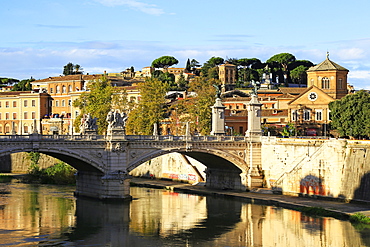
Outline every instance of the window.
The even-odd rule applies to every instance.
[[[296,110],[292,110],[292,121],[298,121],[298,111]]]
[[[0,109],[1,107],[1,101],[0,103]]]
[[[68,90],[68,92],[72,92],[72,87],[73,86],[69,85]]]
[[[56,93],[60,93],[60,86],[56,86]]]
[[[28,133],[28,125],[24,125],[24,133]]]
[[[28,119],[28,113],[26,112],[24,112],[24,119]]]
[[[9,113],[6,113],[6,117],[5,115],[6,120],[9,120]]]
[[[32,112],[31,116],[32,114],[32,119],[35,119],[36,117],[36,112]]]
[[[65,100],[62,100],[61,102],[61,106],[64,107],[65,105]]]
[[[24,107],[27,107],[28,105],[28,101],[26,100],[24,100]]]
[[[32,100],[32,107],[35,107],[36,105],[36,101],[34,100]]]
[[[239,133],[242,134],[243,134],[243,126],[239,126]]]
[[[311,86],[314,85],[314,79],[311,79]]]
[[[322,78],[322,89],[330,89],[330,79],[326,77]]]
[[[17,101],[13,101],[13,107],[17,107]]]
[[[309,121],[311,116],[310,115],[310,110],[304,110],[303,120],[305,121]]]
[[[342,89],[343,87],[343,83],[342,79],[338,79],[338,89]]]
[[[3,127],[4,126],[0,125],[0,133],[3,133]]]
[[[68,100],[68,106],[71,106],[72,104],[72,100]]]
[[[0,112],[0,121],[2,118],[2,114]]]
[[[57,99],[55,102],[55,107],[59,107],[59,101]]]
[[[6,108],[9,108],[9,101],[6,101]]]
[[[54,89],[53,91],[53,88],[50,88],[50,93],[53,93]]]
[[[315,113],[316,117],[316,121],[322,121],[323,120],[322,117],[322,110],[316,110],[316,115]]]
[[[16,120],[17,118],[17,113],[13,113],[13,120]]]
[[[66,93],[66,86],[64,84],[62,87],[62,93]]]
[[[5,131],[6,135],[8,133],[10,133],[10,126],[8,123],[5,127]]]

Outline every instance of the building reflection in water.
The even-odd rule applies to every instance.
[[[349,222],[341,221],[331,218],[314,218],[303,215],[299,212],[272,206],[265,206],[245,203],[237,200],[224,198],[183,194],[168,191],[136,187],[132,188],[133,201],[124,203],[106,203],[99,201],[80,198],[76,200],[72,195],[74,188],[66,189],[54,186],[35,186],[18,184],[0,185],[0,245],[43,245],[126,246],[261,246],[292,246],[296,247],[305,246],[370,246],[366,232],[359,233]]]

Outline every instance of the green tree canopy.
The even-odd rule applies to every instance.
[[[158,58],[154,60],[153,59],[151,66],[155,68],[162,68],[166,69],[171,66],[177,64],[178,64],[179,61],[174,57],[172,56],[163,56]]]
[[[69,75],[80,74],[84,73],[82,71],[82,67],[80,65],[71,63],[70,61],[68,64],[64,66],[63,73],[63,75]]]
[[[32,78],[30,79],[28,79],[22,80],[13,86],[12,90],[10,91],[31,91],[32,89],[31,81],[36,81]]]
[[[341,136],[351,136],[357,138],[361,137],[370,136],[370,96],[368,92],[362,90],[352,94],[347,95],[339,100],[334,101],[329,104],[329,108],[331,112],[331,124],[332,128],[337,129]]]
[[[98,133],[101,134],[105,134],[107,127],[106,117],[109,111],[111,111],[112,107],[122,109],[127,106],[127,96],[125,91],[119,91],[118,88],[112,86],[109,80],[104,76],[100,78],[90,82],[87,86],[89,91],[83,92],[78,99],[73,102],[73,106],[80,108],[80,115],[76,118],[74,126],[78,132],[81,119],[84,114],[90,113],[92,117],[97,117]]]
[[[221,83],[217,80],[213,79],[209,79],[202,77],[197,77],[189,83],[189,91],[195,92],[196,96],[186,99],[181,102],[182,106],[183,107],[179,106],[178,109],[182,109],[182,112],[178,112],[179,115],[185,115],[188,117],[183,119],[183,121],[188,121],[192,132],[196,131],[202,135],[209,135],[211,130],[211,126],[212,112],[210,107],[215,103],[215,96],[216,91],[214,86],[214,84],[218,85]]]
[[[156,78],[149,78],[144,82],[139,84],[139,88],[141,97],[139,102],[133,110],[129,113],[126,128],[127,134],[144,135],[150,135],[153,133],[153,129],[154,123],[158,123],[164,118],[166,111],[165,96],[168,90],[168,84],[161,81]]]
[[[218,70],[217,66],[224,63],[224,59],[220,57],[213,57],[211,58],[203,64],[203,66],[201,69],[202,75],[205,77],[217,79],[218,78]],[[217,73],[217,76],[214,75],[216,75]],[[210,70],[210,74],[209,72]],[[214,70],[211,70],[212,69]]]

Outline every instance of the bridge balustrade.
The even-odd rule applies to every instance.
[[[241,136],[221,136],[223,135],[215,136],[178,136],[166,135],[162,136],[160,135],[156,136],[150,135],[126,135],[121,137],[123,140],[132,141],[180,141],[213,142],[219,141],[226,142],[243,142],[250,141],[249,137]],[[71,141],[85,141],[98,140],[102,141],[107,140],[106,136],[102,135],[34,135],[0,135],[0,142],[9,141],[49,141],[53,140],[64,141],[62,140]]]

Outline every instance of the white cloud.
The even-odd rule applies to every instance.
[[[149,4],[133,0],[94,0],[106,6],[112,7],[119,6],[127,6],[131,8],[142,12],[147,14],[154,15],[160,15],[164,14],[164,10],[156,6],[155,4]]]

